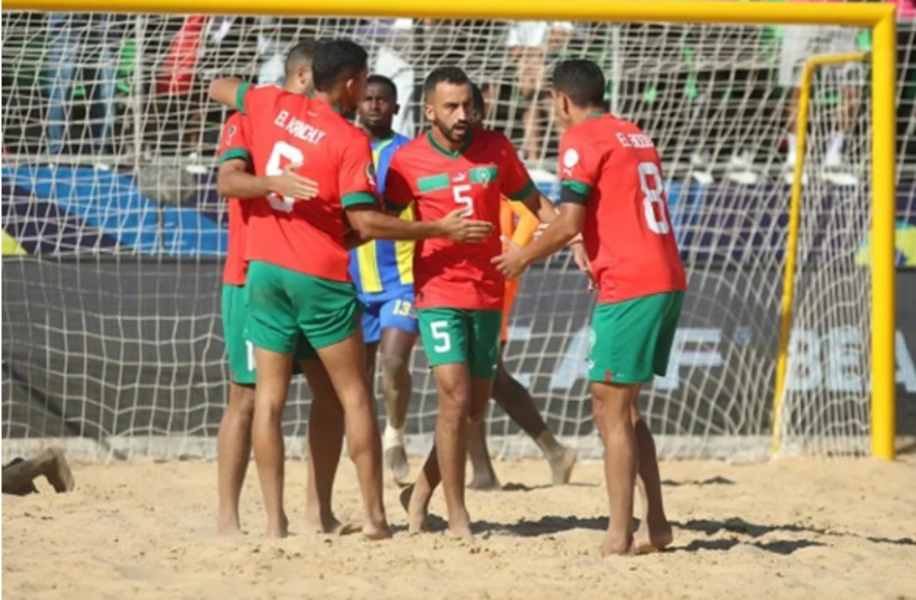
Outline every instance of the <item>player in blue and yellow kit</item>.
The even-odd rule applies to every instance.
[[[366,243],[351,252],[350,272],[365,310],[362,320],[363,332],[367,350],[367,361],[370,386],[374,388],[376,356],[380,348],[384,398],[387,415],[386,429],[383,437],[385,467],[396,482],[405,478],[409,470],[404,444],[404,434],[407,409],[411,393],[410,356],[418,334],[417,320],[414,305],[413,270],[414,242],[377,240]],[[393,153],[411,139],[392,131],[393,118],[399,109],[396,86],[388,77],[373,75],[368,78],[364,98],[358,108],[360,124],[370,137],[380,195],[384,192],[385,178]],[[410,209],[400,214],[402,218],[412,220],[414,212]]]

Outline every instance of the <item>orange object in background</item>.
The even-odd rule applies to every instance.
[[[500,221],[500,227],[501,235],[509,239],[518,246],[525,246],[530,242],[539,224],[538,218],[534,215],[520,202],[513,202],[504,197],[501,204]],[[516,298],[520,288],[520,278],[506,279],[506,288],[504,300],[500,341],[507,342],[509,318]]]

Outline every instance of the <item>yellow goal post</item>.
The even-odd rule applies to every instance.
[[[871,178],[872,227],[871,232],[871,449],[873,456],[887,460],[894,459],[895,411],[895,223],[895,54],[896,26],[895,5],[878,3],[812,3],[707,1],[519,0],[468,0],[458,3],[435,3],[424,0],[313,0],[301,4],[284,0],[265,0],[255,3],[245,0],[6,0],[3,9],[15,11],[218,14],[293,16],[297,15],[423,18],[653,22],[764,25],[830,25],[869,28],[872,33],[871,72],[872,171]]]

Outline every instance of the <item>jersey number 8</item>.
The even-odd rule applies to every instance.
[[[284,141],[277,141],[274,146],[266,165],[265,171],[267,176],[277,176],[282,175],[285,164],[301,164],[304,158],[301,150]],[[275,210],[285,213],[291,213],[294,205],[294,200],[277,193],[270,193],[267,197],[270,206]]]
[[[664,235],[671,232],[671,227],[667,219],[665,209],[665,200],[663,194],[663,184],[661,174],[656,163],[652,162],[641,162],[638,166],[640,184],[643,195],[643,208],[648,227],[653,233]]]

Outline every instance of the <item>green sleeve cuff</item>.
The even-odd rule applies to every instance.
[[[519,191],[515,193],[508,195],[508,198],[511,200],[519,201],[523,200],[529,196],[535,191],[536,187],[533,181],[529,179],[526,185]]]
[[[407,209],[409,204],[410,203],[406,204],[389,199],[385,199],[384,202],[385,209],[389,212],[400,213]]]
[[[251,86],[251,84],[247,82],[242,82],[239,86],[237,90],[235,102],[238,111],[244,115],[248,113],[245,106],[245,95],[248,90]]]
[[[563,180],[561,185],[570,189],[576,193],[584,197],[588,196],[591,191],[591,186],[582,182],[574,180]]]
[[[356,206],[367,205],[374,205],[378,202],[373,194],[366,192],[358,192],[344,195],[341,200],[341,204],[345,209]]]
[[[219,157],[217,165],[221,165],[228,161],[238,159],[246,161],[250,166],[251,162],[251,157],[249,152],[243,148],[230,148]]]

